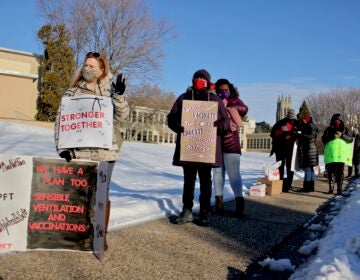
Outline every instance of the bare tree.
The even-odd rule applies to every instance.
[[[124,123],[127,133],[127,140],[135,141],[142,132],[151,131],[156,131],[164,135],[168,130],[166,124],[166,116],[170,109],[176,98],[175,94],[170,92],[163,92],[156,86],[146,84],[133,90],[132,92],[128,93],[128,101],[130,109],[130,117],[128,122]]]
[[[319,128],[319,132],[318,136],[321,138],[322,133],[329,124],[331,118],[333,114],[337,113],[341,114],[345,124],[350,130],[356,128],[360,131],[360,89],[334,89],[326,93],[314,94],[307,97],[306,100],[314,120]],[[320,140],[318,139],[320,151],[322,151],[322,145]]]
[[[159,74],[160,66],[159,62],[163,56],[162,43],[174,36],[173,31],[173,27],[166,20],[156,20],[151,17],[147,7],[141,0],[38,0],[40,15],[53,24],[64,24],[70,32],[71,36],[71,45],[75,54],[75,59],[77,66],[83,62],[78,60],[90,51],[104,53],[109,58],[110,68],[113,73],[123,72],[135,79],[140,77],[143,79],[150,79]]]

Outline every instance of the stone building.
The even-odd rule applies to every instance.
[[[288,111],[288,110],[293,108],[291,96],[285,96],[285,97],[282,95],[278,97],[277,103],[276,118],[276,122],[285,117]]]

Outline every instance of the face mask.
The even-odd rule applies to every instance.
[[[193,80],[193,85],[196,90],[200,90],[206,88],[207,86],[207,81],[205,79],[201,78],[195,78],[197,79]]]
[[[87,66],[84,66],[82,69],[82,75],[86,82],[92,82],[96,80],[99,76],[97,74],[95,70]]]
[[[230,92],[228,91],[220,91],[218,94],[220,98],[224,99],[229,97],[230,96]]]

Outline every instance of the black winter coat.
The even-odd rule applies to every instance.
[[[312,122],[302,124],[301,131],[298,142],[299,164],[300,168],[311,167],[319,165],[319,156],[318,149],[316,145],[316,142],[318,130],[317,126]]]
[[[241,146],[240,139],[239,130],[235,130],[237,131],[231,131],[225,135],[223,137],[223,152],[226,153],[236,153],[241,154]],[[244,104],[242,100],[237,97],[233,98],[229,98],[226,107],[229,107],[236,108],[239,114],[242,118],[246,115],[248,111],[248,107]]]
[[[284,158],[287,156],[292,155],[293,151],[294,143],[298,136],[299,124],[298,120],[290,119],[286,117],[286,118],[279,120],[273,127],[270,134],[272,138],[272,149],[270,155],[271,156],[274,152],[278,158]]]
[[[360,163],[360,136],[358,135],[354,138],[354,142],[353,159],[353,164],[355,164],[356,165]]]
[[[167,114],[168,127],[173,131],[177,133],[176,145],[174,154],[173,159],[173,165],[180,166],[187,164],[194,164],[194,162],[180,161],[180,142],[182,130],[183,129],[181,124],[182,108],[183,100],[193,100],[214,101],[218,102],[218,118],[216,122],[217,130],[215,163],[211,164],[207,163],[195,163],[198,164],[210,165],[214,167],[218,167],[222,166],[222,155],[221,140],[221,136],[227,133],[230,129],[230,121],[225,107],[221,98],[207,90],[205,91],[194,91],[191,87],[187,91],[178,97],[168,115]]]

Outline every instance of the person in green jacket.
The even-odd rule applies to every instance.
[[[342,185],[344,174],[344,168],[345,164],[351,164],[352,154],[352,145],[349,143],[352,143],[353,139],[347,127],[346,128],[342,119],[341,114],[337,113],[332,116],[330,123],[330,125],[326,128],[322,137],[322,141],[324,145],[324,160],[328,171],[329,189],[329,194],[333,194],[333,185],[332,179],[334,173],[337,186],[337,195],[342,195]]]

